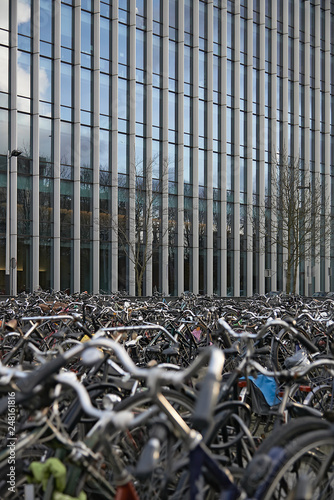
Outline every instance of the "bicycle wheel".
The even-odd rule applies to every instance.
[[[274,431],[262,442],[252,460],[246,468],[243,479],[241,483],[244,489],[251,498],[264,480],[266,475],[266,468],[268,464],[268,455],[274,448],[283,448],[301,437],[314,434],[320,431],[330,432],[331,424],[325,420],[315,417],[309,417],[307,416],[292,420],[287,424],[277,426]]]
[[[300,347],[298,340],[293,338],[289,331],[285,331],[283,330],[273,337],[272,344],[272,348],[271,359],[275,368],[279,371],[285,368],[284,362],[286,358],[295,355],[297,351]],[[301,331],[302,334],[307,340],[311,340],[309,336],[305,331]]]
[[[264,479],[253,496],[254,499],[261,500],[282,500],[288,498],[291,493],[297,486],[302,476],[303,481],[307,483],[312,491],[312,498],[327,500],[333,498],[334,490],[333,460],[334,458],[334,434],[332,429],[328,429],[306,434],[291,441],[284,447],[275,447],[271,449],[264,459],[262,465],[266,472]]]
[[[334,401],[333,396],[333,386],[329,384],[325,384],[315,387],[311,389],[311,390],[304,400],[304,404],[308,406],[312,406],[313,408],[317,409],[322,412],[331,411],[333,410]]]

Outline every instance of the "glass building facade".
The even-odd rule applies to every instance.
[[[285,250],[262,236],[247,214],[260,214],[263,207],[271,210],[271,179],[276,153],[284,149],[290,157],[299,157],[305,186],[318,178],[323,188],[322,197],[329,200],[318,220],[330,219],[334,210],[334,1],[326,0],[0,0],[0,293],[8,292],[8,278],[12,294],[39,288],[97,293],[123,290],[132,295],[151,295],[155,290],[175,296],[185,291],[224,296],[250,295],[286,289]],[[334,238],[327,243],[320,242],[319,258],[303,259],[298,268],[297,291],[303,294],[333,289]]]

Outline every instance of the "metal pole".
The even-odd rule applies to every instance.
[[[10,150],[7,153],[7,189],[6,212],[6,253],[5,276],[5,291],[6,295],[10,295],[10,232],[11,234],[10,227]]]

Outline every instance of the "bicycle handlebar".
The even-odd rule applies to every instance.
[[[314,354],[319,352],[317,347],[290,324],[283,320],[275,319],[270,319],[260,328],[259,332],[255,333],[255,334],[247,332],[238,333],[234,331],[226,321],[222,317],[218,321],[219,326],[224,329],[232,336],[236,338],[242,338],[260,340],[267,332],[271,327],[277,326],[282,327],[283,330],[289,332],[307,349]]]

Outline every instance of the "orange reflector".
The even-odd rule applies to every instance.
[[[305,392],[311,392],[311,387],[306,385],[300,385],[299,388],[300,391]]]
[[[243,381],[238,381],[238,387],[242,388],[247,386],[247,384],[246,380],[241,380]]]

